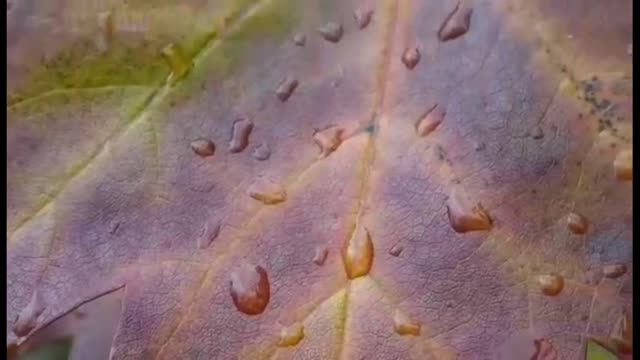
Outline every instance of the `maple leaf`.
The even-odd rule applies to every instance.
[[[69,2],[20,1],[8,9],[7,326],[11,341],[24,341],[41,327],[100,294],[122,288],[122,310],[110,353],[114,359],[246,359],[291,358],[320,359],[488,359],[526,349],[524,358],[579,359],[590,337],[611,337],[616,324],[631,313],[632,156],[631,113],[631,3],[592,1],[455,1],[195,0],[187,2]]]

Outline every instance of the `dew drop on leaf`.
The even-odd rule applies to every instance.
[[[214,155],[215,151],[215,144],[211,140],[200,138],[191,142],[190,146],[194,153],[202,157],[208,157]]]
[[[234,121],[232,128],[232,132],[231,139],[229,145],[229,151],[233,153],[241,152],[248,146],[250,134],[253,128],[253,123],[246,119],[242,118]]]
[[[472,231],[478,231],[489,230],[492,225],[492,219],[480,203],[473,205],[471,201],[464,196],[461,191],[454,189],[449,198],[447,205],[448,216],[451,227],[458,233],[464,233]]]
[[[328,250],[324,247],[316,247],[314,255],[313,261],[316,265],[321,266],[324,264],[328,255]]]
[[[276,90],[276,96],[281,102],[286,102],[292,94],[298,85],[298,81],[294,78],[289,76],[283,79],[279,85]]]
[[[230,279],[230,291],[234,304],[238,310],[245,314],[252,315],[262,314],[269,302],[270,296],[270,286],[266,270],[260,266],[243,263],[236,268],[231,274]]]
[[[304,337],[304,327],[301,323],[297,322],[289,326],[282,328],[280,334],[280,338],[278,346],[283,347],[296,346]]]
[[[431,108],[419,119],[416,127],[416,131],[419,137],[423,137],[434,131],[442,122],[444,120],[446,113],[446,109],[442,106],[437,104]]]
[[[331,126],[329,127],[315,132],[313,136],[315,143],[319,146],[320,150],[319,158],[325,158],[339,147],[342,142],[342,137],[345,129],[335,126]]]
[[[465,34],[469,30],[472,11],[471,5],[467,4],[467,0],[463,0],[458,3],[454,9],[444,20],[438,32],[438,39],[443,42],[455,39]]]
[[[27,304],[19,314],[13,325],[12,329],[16,336],[21,337],[28,335],[36,326],[38,321],[39,316],[43,313],[46,308],[40,292],[36,289],[33,293],[29,303]]]
[[[602,271],[603,269],[603,275],[608,278],[617,278],[623,275],[627,272],[627,268],[626,265],[622,264],[611,264],[603,266]]]
[[[394,325],[394,329],[397,334],[402,335],[407,335],[420,336],[420,324],[412,321],[405,315],[399,310],[395,310],[393,317]]]
[[[575,234],[581,235],[586,233],[588,229],[588,220],[583,215],[573,212],[568,215],[567,220],[567,228]]]
[[[253,157],[258,160],[261,161],[267,160],[270,156],[271,155],[271,151],[270,147],[266,144],[261,144],[256,148],[255,148],[252,154]]]
[[[529,134],[533,139],[538,140],[544,138],[544,134],[542,128],[539,126],[535,126],[530,132]]]
[[[413,47],[412,47],[405,49],[401,57],[401,60],[404,65],[410,70],[412,70],[419,62],[421,58],[421,56],[420,52],[417,48]]]
[[[318,31],[325,40],[329,42],[336,43],[340,41],[343,35],[343,28],[340,24],[333,22],[329,22],[323,26],[318,29]]]
[[[354,11],[354,15],[353,16],[356,24],[359,29],[363,29],[367,27],[370,23],[373,14],[373,10],[365,8],[361,9],[358,9]]]
[[[268,205],[272,205],[280,203],[285,201],[287,197],[286,191],[280,184],[276,182],[272,179],[268,177],[260,177],[252,184],[249,190],[249,194],[252,198],[261,202]]]
[[[546,274],[542,275],[537,275],[537,282],[543,294],[550,296],[554,296],[559,294],[562,290],[564,286],[564,279],[560,275],[554,274]]]
[[[389,254],[392,256],[397,257],[402,253],[403,249],[404,248],[400,245],[395,245],[389,250]]]
[[[632,150],[624,150],[619,152],[614,161],[614,167],[616,178],[620,181],[632,181]]]
[[[206,222],[204,226],[202,231],[198,237],[197,242],[197,247],[200,249],[204,249],[210,246],[211,243],[218,237],[220,230],[221,226],[219,222]]]
[[[363,226],[356,224],[354,233],[343,249],[343,253],[342,255],[346,273],[349,279],[354,279],[368,274],[372,266],[374,254],[373,244],[368,230]]]
[[[306,43],[306,35],[302,33],[299,33],[295,35],[293,39],[294,44],[297,46],[303,47]]]

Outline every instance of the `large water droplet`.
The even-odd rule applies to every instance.
[[[191,142],[190,146],[193,152],[202,157],[206,157],[214,155],[215,151],[215,144],[211,140],[200,138]]]
[[[627,272],[627,268],[626,265],[622,264],[609,264],[602,267],[603,274],[604,276],[610,278],[617,278],[623,275]]]
[[[237,309],[242,312],[249,315],[256,315],[261,313],[265,310],[270,298],[270,286],[266,270],[260,266],[243,263],[232,272],[230,278],[230,294]]]
[[[280,334],[280,338],[278,346],[283,347],[294,346],[298,344],[304,337],[304,328],[302,324],[297,322],[289,326],[282,328]]]
[[[276,95],[279,100],[283,102],[287,101],[294,91],[298,85],[298,80],[290,76],[283,79],[276,90]]]
[[[249,141],[249,137],[251,132],[253,128],[253,123],[246,119],[242,118],[234,121],[233,125],[231,138],[229,146],[229,151],[235,153],[243,151],[248,145]]]
[[[318,31],[323,38],[327,41],[335,43],[339,42],[343,35],[343,27],[339,24],[334,22],[330,22],[325,25],[319,28]]]
[[[632,150],[624,150],[619,152],[614,161],[614,167],[616,178],[620,181],[632,181],[632,166],[633,168],[632,159]]]
[[[374,254],[373,244],[369,232],[365,227],[360,225],[356,225],[355,231],[344,248],[342,254],[344,264],[346,273],[349,279],[354,279],[368,274],[372,266]]]
[[[331,126],[324,129],[315,131],[313,135],[315,143],[319,146],[320,150],[319,158],[325,158],[339,147],[342,142],[342,137],[345,129],[335,126]]]
[[[473,206],[471,201],[464,196],[460,191],[454,189],[449,198],[447,206],[449,222],[455,232],[462,233],[476,231],[489,230],[492,225],[492,219],[483,207],[481,203],[477,203]]]
[[[306,35],[302,33],[299,33],[295,35],[293,39],[295,45],[302,47],[303,46],[306,44]]]
[[[260,201],[265,204],[270,205],[277,204],[285,201],[287,197],[286,191],[280,184],[276,182],[272,179],[268,177],[261,177],[254,182],[251,186],[249,190],[249,195],[254,199]]]
[[[537,275],[537,281],[539,286],[543,294],[550,296],[554,296],[559,294],[562,290],[564,286],[564,279],[560,275],[554,274],[546,274],[544,275]]]
[[[389,254],[395,257],[397,257],[402,253],[403,249],[404,248],[400,245],[395,245],[389,250]]]
[[[316,265],[321,266],[324,264],[328,255],[328,250],[324,247],[316,247],[314,256],[313,261]]]
[[[419,336],[421,327],[419,323],[411,321],[410,319],[399,310],[395,310],[393,317],[394,325],[394,331],[400,335],[408,335]]]
[[[466,0],[463,0],[457,4],[453,11],[445,18],[438,32],[438,39],[443,42],[455,39],[465,34],[469,30],[472,11],[471,7]]]
[[[271,151],[270,147],[266,144],[261,144],[253,151],[252,155],[256,160],[262,161],[266,160],[270,157],[271,153]]]
[[[37,325],[39,316],[43,313],[46,308],[40,292],[36,289],[33,293],[29,303],[22,310],[17,317],[13,325],[12,329],[16,336],[21,337],[28,335]]]
[[[206,222],[202,230],[197,239],[197,247],[200,249],[204,249],[208,247],[218,236],[220,231],[221,225],[218,221],[213,221],[211,222]]]
[[[568,215],[567,220],[567,225],[570,231],[571,231],[575,234],[581,235],[586,233],[588,229],[588,221],[583,215],[573,212]]]
[[[418,136],[423,137],[434,131],[442,122],[446,114],[446,109],[442,106],[437,104],[429,109],[419,120],[417,124],[416,129]]]
[[[401,59],[402,63],[410,70],[412,70],[419,62],[421,58],[421,56],[420,52],[417,48],[413,47],[409,47],[411,48],[406,48],[403,52]]]
[[[183,51],[178,45],[174,44],[169,44],[162,49],[162,54],[172,71],[169,81],[172,83],[185,75],[190,69],[192,65],[192,61],[185,56]]]
[[[373,9],[364,8],[362,9],[358,9],[354,11],[354,19],[356,24],[359,29],[363,29],[367,27],[370,23],[373,13]]]

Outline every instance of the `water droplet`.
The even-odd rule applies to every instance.
[[[607,265],[603,266],[603,273],[605,277],[612,278],[617,278],[623,275],[627,272],[627,268],[626,265],[622,264],[609,264],[611,265]]]
[[[446,109],[442,106],[437,104],[431,108],[418,120],[417,124],[416,129],[418,136],[423,137],[434,131],[442,122],[446,114]]]
[[[619,152],[614,161],[614,167],[616,178],[620,181],[632,181],[632,150],[624,150]]]
[[[298,344],[304,337],[304,328],[302,324],[297,322],[289,326],[282,328],[280,334],[280,340],[277,346],[283,347],[294,346]]]
[[[299,33],[295,35],[293,39],[295,45],[302,47],[303,46],[306,44],[306,35],[302,33]]]
[[[373,10],[369,9],[357,9],[354,13],[354,19],[356,24],[359,29],[363,29],[367,27],[370,23],[373,14]]]
[[[220,231],[221,225],[219,222],[215,221],[213,222],[206,222],[197,240],[197,247],[200,249],[204,249],[208,247],[218,236]]]
[[[202,157],[206,157],[214,155],[215,151],[215,144],[211,140],[200,138],[191,142],[190,146],[193,152]]]
[[[252,155],[256,160],[262,161],[266,160],[270,157],[271,153],[271,151],[270,147],[266,144],[261,144],[253,151]]]
[[[324,158],[333,152],[339,147],[342,142],[342,136],[344,132],[344,129],[336,126],[331,126],[322,130],[316,130],[313,135],[315,143],[319,146],[320,150],[319,158]]]
[[[492,219],[483,207],[481,203],[476,203],[476,205],[470,205],[473,203],[468,199],[458,190],[454,189],[449,198],[447,206],[448,216],[450,224],[455,232],[462,233],[473,231],[489,230],[492,225]]]
[[[182,50],[178,45],[174,44],[169,44],[162,49],[162,54],[172,71],[169,81],[172,83],[185,75],[190,69],[192,65],[192,61],[187,58]]]
[[[276,91],[276,95],[279,100],[283,102],[287,101],[294,91],[298,85],[297,79],[290,77],[285,77],[281,82],[278,87]]]
[[[285,201],[287,197],[286,191],[281,185],[270,178],[266,177],[261,177],[254,182],[251,186],[249,190],[249,194],[252,198],[261,202],[268,205],[272,205],[280,203]]]
[[[229,151],[233,153],[241,152],[248,146],[250,134],[253,128],[253,123],[246,119],[242,118],[234,121],[232,129],[232,133],[230,142],[229,147]]]
[[[483,142],[476,142],[474,145],[474,150],[479,152],[480,151],[484,150],[486,148],[486,144]]]
[[[554,296],[559,294],[562,290],[564,286],[564,279],[560,275],[554,274],[548,274],[544,275],[537,275],[537,281],[543,294],[550,296]]]
[[[39,316],[43,313],[46,308],[40,292],[36,289],[33,293],[30,301],[18,315],[13,325],[12,329],[16,336],[21,337],[28,335],[37,325]]]
[[[395,310],[393,317],[394,324],[394,328],[395,332],[402,336],[407,335],[419,336],[421,327],[419,323],[411,321],[410,319],[399,310]]]
[[[471,6],[467,4],[465,0],[461,1],[463,2],[458,3],[452,12],[444,20],[438,32],[438,39],[443,42],[455,39],[465,34],[469,30],[472,11]]]
[[[544,136],[544,134],[541,127],[539,126],[535,126],[530,132],[530,134],[528,135],[532,136],[530,137],[536,140],[542,139]]]
[[[334,22],[330,22],[325,25],[319,28],[318,31],[323,38],[327,41],[334,43],[339,42],[343,35],[343,30],[342,25]]]
[[[417,48],[413,47],[405,49],[402,55],[401,60],[406,67],[411,70],[418,64],[421,58],[421,56],[420,52]]]
[[[575,234],[581,235],[586,233],[588,229],[588,223],[587,219],[583,215],[573,212],[568,215],[567,220],[567,225],[570,231],[571,231]]]
[[[239,311],[249,315],[256,315],[261,313],[265,310],[270,298],[270,286],[266,270],[260,266],[243,263],[232,272],[230,278],[230,291],[234,304]]]
[[[314,256],[313,261],[316,265],[321,266],[325,263],[326,260],[328,255],[328,251],[326,248],[322,247],[316,247]]]
[[[372,241],[369,232],[364,226],[356,225],[355,231],[344,248],[342,256],[348,279],[354,279],[368,274],[372,266],[374,254],[374,250]]]
[[[534,340],[534,344],[536,349],[534,356],[533,355],[532,360],[557,360],[557,353],[553,345],[549,340],[545,339],[537,339],[539,340]]]
[[[389,250],[389,254],[395,257],[397,257],[401,254],[403,250],[403,246],[399,245],[395,245]]]

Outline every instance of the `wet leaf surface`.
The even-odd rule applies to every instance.
[[[111,348],[113,358],[380,359],[513,359],[513,350],[542,358],[583,359],[589,338],[620,338],[612,333],[622,317],[631,314],[632,165],[631,72],[631,2],[489,0],[429,1],[224,0],[96,2],[26,0],[13,4],[8,15],[7,332],[38,292],[43,304],[36,326],[47,323],[98,294],[122,287],[122,309]]]

